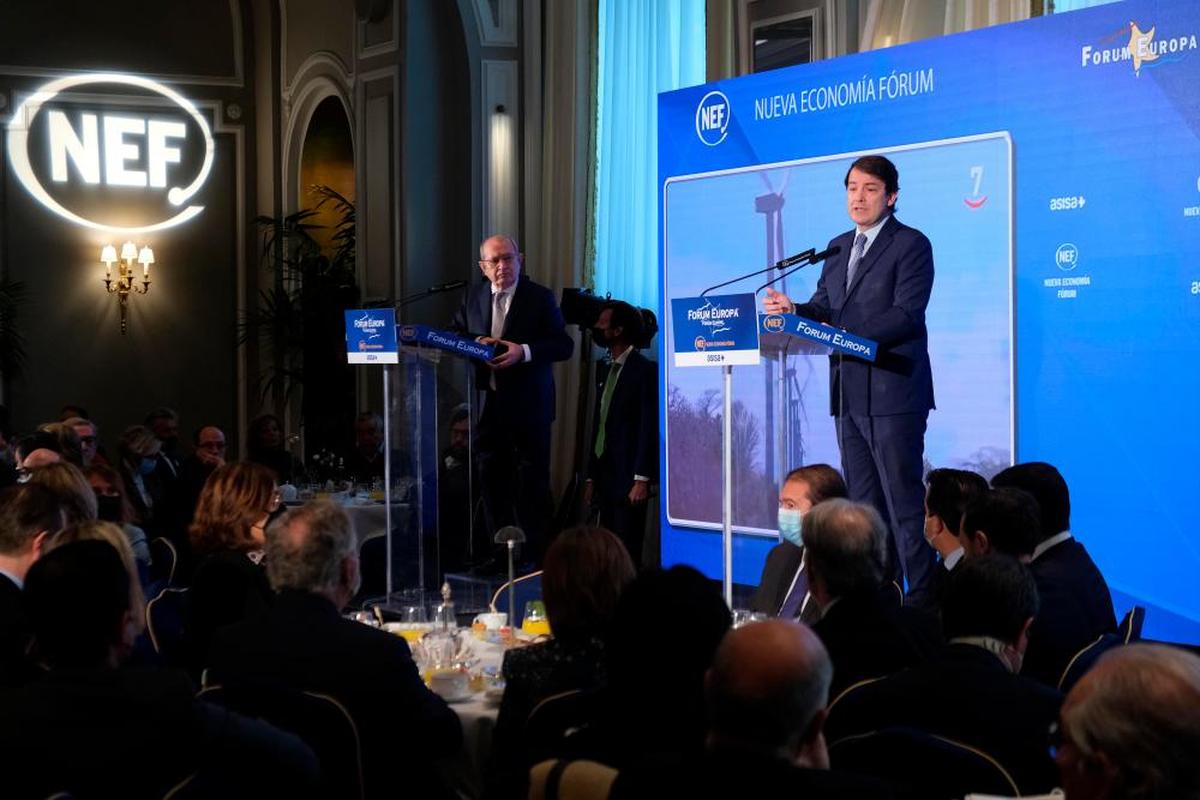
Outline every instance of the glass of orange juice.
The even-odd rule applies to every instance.
[[[546,614],[544,603],[538,599],[526,603],[522,626],[522,631],[530,635],[549,635],[551,631],[549,621]]]

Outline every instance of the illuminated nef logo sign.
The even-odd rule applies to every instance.
[[[17,107],[7,127],[7,151],[12,170],[25,189],[47,209],[74,223],[94,229],[127,234],[140,234],[172,227],[195,217],[205,206],[189,204],[208,178],[214,159],[214,141],[207,121],[190,101],[161,83],[132,75],[105,73],[64,77],[45,84]],[[127,100],[109,104],[109,110],[96,110],[94,97],[109,97],[95,91],[130,86],[152,95],[156,101],[153,112],[131,108]],[[112,218],[112,208],[126,208],[130,203],[137,207],[136,220]],[[90,105],[67,93],[87,87]]]
[[[726,137],[730,117],[730,104],[728,99],[722,92],[713,90],[706,94],[701,100],[697,108],[695,121],[697,135],[704,144],[711,146],[719,145]]]

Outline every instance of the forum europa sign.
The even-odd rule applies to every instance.
[[[142,234],[176,226],[197,216],[205,207],[192,202],[207,180],[213,165],[215,146],[209,123],[192,102],[158,81],[113,72],[62,77],[42,85],[17,106],[7,126],[7,153],[13,173],[33,198],[57,216],[84,227],[122,234]],[[138,90],[139,97],[130,98],[130,88]]]

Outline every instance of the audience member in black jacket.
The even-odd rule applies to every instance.
[[[1062,698],[1058,692],[1017,674],[1027,642],[1027,633],[1038,608],[1036,587],[1028,570],[1016,560],[999,554],[969,559],[954,571],[946,591],[942,622],[948,643],[936,659],[847,692],[831,709],[827,733],[830,741],[894,726],[911,727],[980,749],[997,760],[1015,779],[1022,793],[1045,793],[1056,785],[1056,772],[1047,748],[1047,730],[1057,717]],[[913,764],[913,769],[936,769],[936,764]]]
[[[877,512],[870,506],[836,498],[815,506],[804,519],[803,536],[810,588],[822,616],[812,627],[827,649],[833,664],[832,697],[860,680],[880,677],[923,661],[940,642],[935,620],[924,611],[902,606],[893,586],[882,587],[887,532]]]
[[[1055,687],[1074,654],[1104,634],[1116,631],[1116,622],[1110,592],[1102,575],[1082,544],[1070,532],[1070,499],[1067,484],[1056,468],[1044,462],[1028,462],[1003,470],[993,478],[993,486],[1020,488],[1032,494],[1039,503],[1041,537],[1034,547],[1030,566],[1041,600],[1041,610],[1029,634],[1029,647],[1022,673]]]
[[[207,682],[229,686],[276,687],[327,694],[343,704],[358,727],[363,757],[364,780],[367,797],[405,796],[431,798],[446,794],[430,764],[436,759],[456,752],[461,744],[461,727],[453,711],[424,685],[404,639],[341,617],[341,611],[357,591],[359,580],[357,550],[350,520],[341,508],[329,502],[316,502],[287,513],[269,528],[266,563],[272,586],[279,591],[278,601],[264,614],[216,632],[208,661]]]
[[[28,570],[40,556],[47,539],[63,526],[64,520],[54,493],[41,485],[25,484],[7,488],[0,492],[0,686],[11,686],[23,684],[37,673],[29,653],[31,636],[22,596],[22,589]]]

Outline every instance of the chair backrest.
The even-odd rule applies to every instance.
[[[146,604],[146,628],[155,651],[167,663],[174,666],[181,666],[186,659],[185,642],[186,633],[185,624],[188,589],[167,587]]]
[[[830,744],[828,749],[832,768],[876,778],[888,784],[898,796],[917,797],[927,800],[955,800],[971,793],[1019,797],[1020,792],[1013,778],[995,758],[974,747],[943,737],[908,728],[895,727],[843,738]]]
[[[562,760],[556,759],[535,764],[530,770],[530,800],[604,800],[609,797],[613,783],[617,776],[617,770],[597,762],[584,760]]]
[[[1145,620],[1146,610],[1143,606],[1134,605],[1122,620],[1118,627],[1118,634],[1125,645],[1141,640],[1143,627]]]
[[[160,582],[165,586],[174,586],[179,559],[177,549],[173,542],[164,537],[156,537],[150,541],[148,545],[151,556],[150,578],[152,582]]]
[[[1107,651],[1123,644],[1122,636],[1110,633],[1102,635],[1075,653],[1065,667],[1057,685],[1058,690],[1065,694],[1092,668],[1100,657]]]
[[[598,699],[601,695],[597,692],[576,689],[551,695],[536,704],[527,717],[524,730],[524,742],[531,763],[563,755],[563,746],[568,736],[592,723],[596,719]]]
[[[350,800],[363,798],[363,782],[361,744],[357,727],[352,717],[342,704],[334,698],[320,693],[258,686],[229,686],[213,685],[201,690],[197,696],[241,714],[263,719],[276,727],[293,733],[305,742],[315,753],[321,765],[322,785],[313,796],[345,798]]]
[[[890,581],[890,586],[896,594],[897,605],[902,606],[904,605],[904,594],[903,589],[897,580]]]
[[[525,605],[528,601],[540,600],[542,596],[542,588],[541,583],[542,571],[538,570],[505,583],[496,591],[491,600],[490,607],[493,612],[508,612],[508,599],[507,595],[509,587],[513,587],[515,598],[515,606],[513,626],[518,627],[522,624]]]

